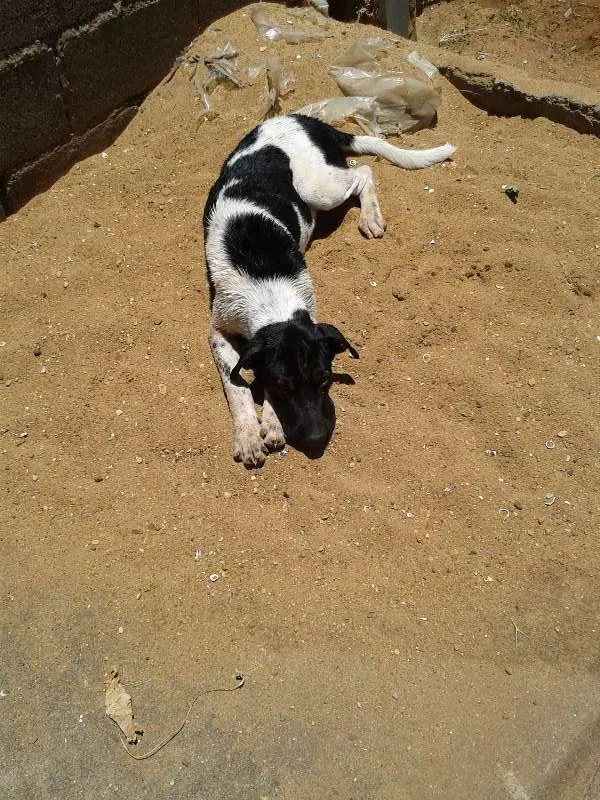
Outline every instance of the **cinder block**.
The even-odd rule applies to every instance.
[[[60,85],[54,56],[51,50],[44,45],[37,44],[22,53],[18,61],[8,60],[0,64],[0,174],[15,166],[28,160],[67,140],[69,136],[69,125],[60,93]]]
[[[91,22],[95,16],[104,11],[110,10],[115,4],[115,0],[57,0],[60,8],[60,30],[62,30],[88,22]]]
[[[65,34],[59,43],[62,70],[69,83],[65,98],[74,129],[80,132],[105,117],[112,109],[146,93],[168,72],[177,54],[197,33],[196,15],[193,0],[150,0],[152,1],[124,7],[120,13],[115,12],[103,15],[91,25]]]
[[[108,119],[79,136],[74,136],[65,144],[43,155],[33,162],[7,176],[5,194],[6,211],[12,213],[16,211],[35,195],[47,189],[73,165],[78,161],[102,150],[113,142],[136,114],[138,107],[134,106],[120,109],[112,113]]]
[[[32,44],[37,40],[43,40],[50,34],[60,28],[60,14],[55,0],[1,0],[0,5],[0,58],[10,54],[24,47]]]

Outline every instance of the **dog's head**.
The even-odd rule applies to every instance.
[[[307,312],[297,312],[291,320],[281,323],[274,323],[261,328],[247,344],[231,374],[232,381],[239,379],[240,369],[251,369],[282,424],[287,440],[305,450],[314,451],[322,450],[331,437],[335,424],[335,410],[329,392],[332,381],[332,363],[334,356],[348,349],[353,358],[358,358],[358,352],[334,325],[313,323]]]

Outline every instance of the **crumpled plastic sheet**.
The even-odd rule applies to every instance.
[[[218,50],[214,53],[205,57],[203,61],[208,73],[200,85],[197,79],[197,67],[199,63],[199,57],[195,56],[187,60],[186,65],[191,72],[191,78],[197,91],[201,95],[203,107],[206,112],[211,111],[209,96],[219,82],[229,82],[237,88],[242,88],[252,83],[260,72],[260,67],[241,67],[238,62],[238,52],[229,40]]]
[[[280,112],[280,98],[293,91],[294,76],[283,71],[279,59],[274,56],[268,56],[261,64],[241,67],[238,62],[239,53],[229,40],[214,53],[203,58],[197,54],[182,61],[189,74],[197,93],[201,95],[204,114],[208,120],[219,115],[211,106],[209,96],[219,82],[228,82],[238,89],[252,84],[261,72],[265,71],[267,86],[267,106],[264,114],[265,118]],[[203,78],[198,78],[197,69],[203,62],[208,72]]]
[[[279,23],[270,18],[261,4],[253,4],[250,9],[250,16],[260,35],[272,41],[281,40],[291,44],[318,41],[331,37],[331,33],[327,32],[328,21],[312,9],[287,9],[286,14],[300,18],[306,18],[315,23],[318,28],[313,30],[297,28],[293,25],[289,26]]]
[[[313,103],[303,107],[296,112],[307,116],[314,117],[335,127],[341,127],[348,121],[356,123],[366,135],[380,135],[380,129],[374,124],[378,109],[377,99],[373,97],[335,97]]]
[[[292,74],[288,74],[282,71],[281,65],[279,59],[273,56],[266,58],[267,99],[267,108],[264,115],[265,118],[280,113],[280,97],[284,97],[292,91],[295,78]]]
[[[323,100],[300,109],[299,113],[314,116],[329,124],[340,125],[347,120],[355,121],[363,131],[379,136],[419,130],[432,124],[441,102],[441,83],[437,68],[413,51],[407,57],[408,65],[406,71],[390,70],[382,66],[378,59],[392,47],[379,37],[370,37],[356,42],[328,69],[345,96]]]

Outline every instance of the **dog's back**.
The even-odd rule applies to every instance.
[[[246,306],[252,309],[252,323],[260,322],[260,309],[275,311],[275,319],[284,319],[298,307],[312,309],[312,289],[302,255],[314,230],[315,213],[295,189],[292,162],[300,151],[313,163],[309,149],[312,143],[294,117],[280,117],[264,123],[244,138],[225,163],[218,179],[209,193],[204,214],[204,224],[207,271],[212,304],[216,301],[220,306],[218,312],[228,320],[232,331],[246,333],[251,324],[247,319]]]

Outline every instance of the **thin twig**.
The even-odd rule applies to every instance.
[[[191,712],[195,704],[199,698],[207,694],[215,692],[229,692],[238,690],[245,684],[245,678],[241,675],[236,675],[236,686],[225,688],[215,688],[202,691],[192,701],[183,720],[178,728],[164,740],[147,753],[139,754],[132,752],[127,746],[120,731],[119,738],[120,742],[123,748],[132,759],[139,760],[145,760],[155,755],[176,737],[184,728],[189,718]],[[118,723],[113,720],[119,729]]]
[[[511,618],[511,623],[512,623],[514,627],[515,637],[515,648],[517,648],[518,644],[518,634],[521,634],[523,636],[527,636],[518,626],[516,622]]]

